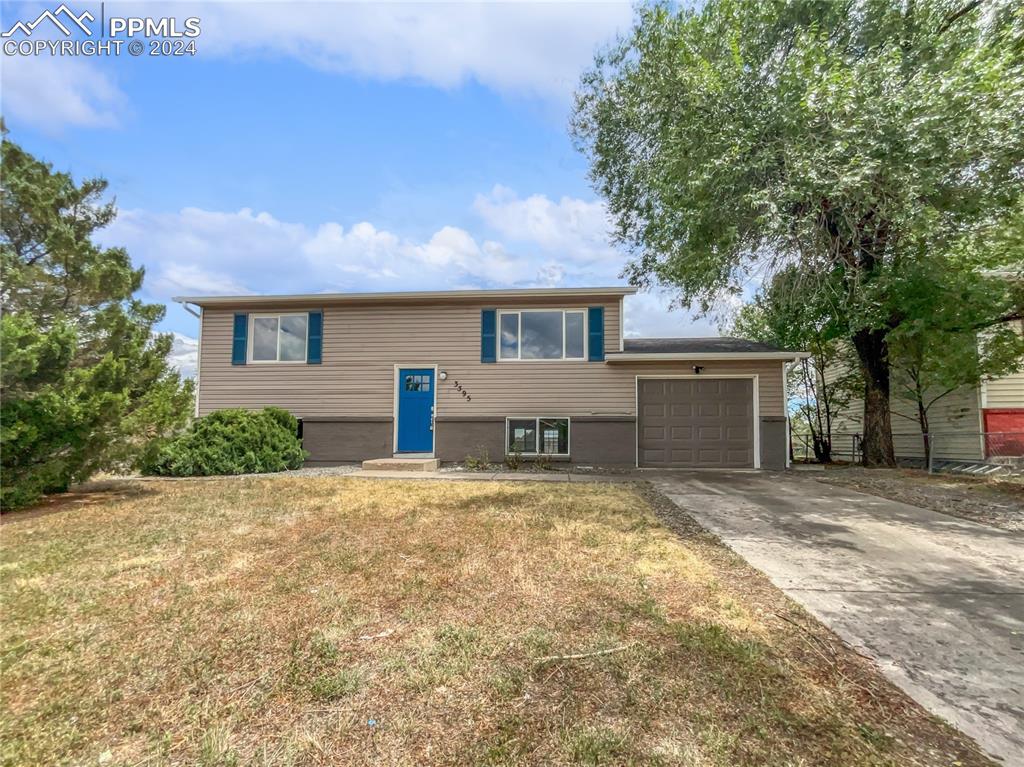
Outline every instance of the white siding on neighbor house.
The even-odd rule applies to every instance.
[[[941,398],[930,407],[928,414],[929,428],[932,433],[937,452],[950,459],[977,460],[983,459],[979,397],[979,390],[974,387],[964,387]],[[898,459],[924,459],[923,439],[918,420],[916,402],[900,395],[899,381],[893,380],[890,401],[894,447]],[[835,457],[846,460],[851,460],[852,434],[861,434],[863,421],[863,397],[853,397],[834,422],[833,438]],[[835,380],[843,369],[838,365],[826,371],[826,381]],[[846,365],[857,363],[849,360]]]
[[[982,385],[982,407],[989,409],[1015,409],[1024,408],[1024,369],[1016,373],[986,381]],[[1013,325],[1018,333],[1024,332],[1024,322],[1020,322]]]
[[[199,411],[201,415],[226,407],[260,408],[269,404],[284,408],[299,417],[392,417],[394,404],[394,365],[436,365],[447,372],[447,381],[437,381],[437,417],[532,415],[536,416],[635,415],[635,379],[637,375],[691,374],[694,362],[613,364],[584,361],[545,361],[480,363],[481,308],[513,309],[521,307],[583,308],[598,305],[605,306],[605,350],[619,350],[621,299],[602,296],[569,303],[552,299],[509,303],[359,304],[289,307],[287,311],[324,309],[322,364],[253,364],[238,366],[231,365],[232,308],[208,307],[203,311]],[[761,416],[784,416],[781,361],[702,361],[705,375],[758,373]],[[454,387],[457,381],[470,396],[468,400]]]

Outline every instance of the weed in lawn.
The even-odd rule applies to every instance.
[[[330,673],[322,674],[314,678],[310,687],[310,692],[315,699],[325,701],[332,701],[341,699],[354,694],[360,689],[363,679],[360,671],[353,669],[343,669]]]
[[[202,767],[237,767],[239,760],[238,756],[231,745],[230,735],[226,729],[219,727],[215,727],[206,731],[201,738],[198,763]]]
[[[564,737],[564,747],[575,764],[592,766],[624,764],[629,761],[630,751],[627,744],[627,737],[607,727],[593,726],[595,727],[584,727],[567,732]]]
[[[720,625],[703,623],[697,624],[674,624],[671,629],[682,647],[704,656],[734,663],[743,666],[750,666],[757,663],[762,657],[764,649],[762,645],[750,640],[737,639]]]
[[[505,666],[490,678],[490,686],[498,699],[508,699],[522,697],[526,683],[526,673],[523,668],[515,666]]]

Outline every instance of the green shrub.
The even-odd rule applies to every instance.
[[[143,468],[145,473],[169,476],[202,476],[273,472],[299,468],[307,454],[297,436],[297,420],[285,410],[267,407],[261,411],[238,409],[220,410],[196,421],[183,433],[161,447],[149,465]]]

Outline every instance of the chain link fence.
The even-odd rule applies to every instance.
[[[1024,476],[1024,432],[935,432],[926,436],[920,432],[900,431],[893,434],[893,442],[898,463],[903,466],[928,469],[932,474],[944,472],[984,476]],[[859,463],[862,457],[861,434],[854,432],[837,432],[832,434],[832,460]],[[808,435],[791,434],[792,458],[793,462],[815,462],[813,445]]]
[[[928,459],[928,470],[932,473],[944,472],[985,476],[1024,476],[1024,432],[1003,432],[949,433],[935,432],[930,437],[930,447]]]

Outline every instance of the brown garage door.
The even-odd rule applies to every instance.
[[[753,379],[719,379],[702,377],[689,379],[638,379],[638,462],[641,467],[754,467]]]

